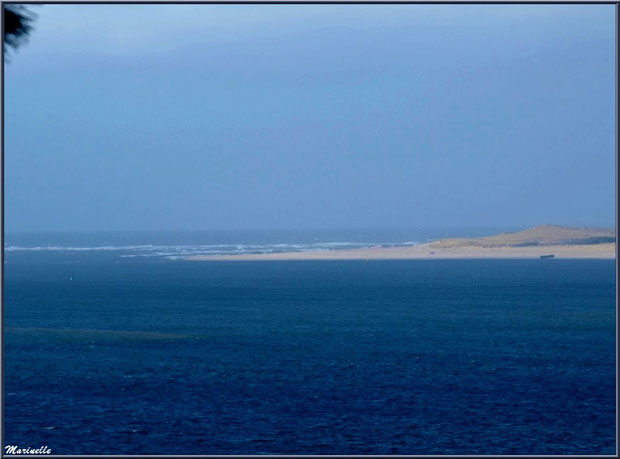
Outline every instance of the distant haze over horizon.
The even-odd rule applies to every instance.
[[[490,228],[520,230],[545,224],[579,227],[615,228],[615,5],[45,5],[28,7],[38,15],[29,42],[15,52],[5,66],[5,228],[7,232],[88,231],[190,231],[345,230]]]
[[[95,229],[71,230],[13,231],[6,231],[8,236],[19,234],[30,234],[34,235],[41,234],[101,234],[129,234],[168,233],[180,235],[185,233],[190,234],[210,233],[215,234],[221,233],[226,234],[272,234],[277,233],[293,235],[297,233],[308,234],[339,234],[343,235],[356,233],[367,234],[398,234],[405,235],[409,233],[414,234],[426,234],[431,235],[436,234],[440,237],[453,236],[479,236],[518,232],[536,228],[551,227],[574,229],[589,229],[611,231],[616,231],[615,225],[603,226],[563,225],[544,224],[532,226],[493,226],[430,227],[388,228],[375,227],[371,228],[260,228],[182,229],[109,229],[105,230]]]

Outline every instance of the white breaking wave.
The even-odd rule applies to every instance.
[[[123,246],[103,246],[85,247],[63,246],[38,246],[26,247],[9,245],[11,246],[5,246],[5,251],[103,251],[126,250],[134,250],[149,249],[155,246],[147,245]]]
[[[146,257],[163,257],[175,259],[193,255],[239,254],[256,253],[268,253],[347,249],[375,246],[393,247],[417,245],[413,241],[392,243],[388,242],[354,242],[346,241],[336,242],[330,241],[328,242],[297,243],[259,244],[216,244],[194,245],[150,245],[152,244],[118,246],[112,245],[90,246],[85,247],[75,246],[44,245],[32,246],[5,245],[5,251],[10,252],[130,252],[118,255],[123,258]]]

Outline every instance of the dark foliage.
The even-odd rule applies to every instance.
[[[5,53],[9,48],[16,49],[28,40],[28,36],[32,29],[32,23],[35,19],[35,15],[22,5],[4,5],[4,22],[3,26],[4,36],[4,41]]]

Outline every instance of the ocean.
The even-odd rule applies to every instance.
[[[350,248],[368,243],[390,245],[423,243],[426,235],[360,233],[356,235],[178,235],[16,235],[5,239],[4,345],[5,445],[35,448],[47,446],[53,454],[616,454],[615,260],[457,260],[198,262],[182,261],[183,254],[232,253]]]

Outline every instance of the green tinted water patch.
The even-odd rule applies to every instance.
[[[126,341],[140,342],[143,341],[174,341],[191,338],[188,335],[173,333],[142,331],[114,330],[80,329],[71,329],[41,328],[34,327],[30,328],[8,327],[4,330],[10,340],[11,334],[16,337],[38,339],[52,339],[57,342],[81,342],[98,343]]]

